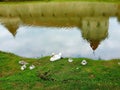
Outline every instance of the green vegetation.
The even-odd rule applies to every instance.
[[[66,2],[77,1],[90,2],[120,2],[120,0],[0,0],[0,2],[29,2],[27,1],[32,2],[30,1],[34,2],[38,1],[43,2],[56,2],[54,1],[60,2],[64,2],[65,1]]]
[[[120,90],[120,65],[118,65],[118,62],[120,62],[120,59],[106,61],[100,60],[96,60],[86,59],[88,63],[86,66],[82,66],[81,63],[82,60],[86,58],[73,58],[74,61],[70,63],[69,61],[68,63],[68,58],[64,58],[60,60],[54,62],[50,62],[49,59],[51,57],[36,58],[38,59],[23,58],[10,53],[0,52],[0,90],[16,90],[17,87],[17,90]],[[32,70],[29,70],[29,68],[23,71],[20,70],[20,65],[17,63],[21,60],[23,60],[29,63],[30,65],[33,64],[37,67],[36,68]]]
[[[35,59],[27,58],[20,57],[10,53],[0,52],[0,90],[120,90],[120,65],[118,65],[118,62],[120,62],[120,59],[111,60],[107,61],[101,60],[93,60],[85,58],[73,58],[74,61],[70,63],[69,61],[68,63],[68,58],[64,58],[60,60],[53,62],[49,62],[50,56]],[[2,17],[9,18],[14,17],[27,18],[23,16],[27,16],[29,20],[29,18],[33,18],[31,20],[35,19],[33,17],[38,17],[37,15],[44,17],[45,16],[57,17],[61,16],[66,17],[66,15],[69,15],[74,16],[75,12],[71,12],[71,9],[78,10],[74,8],[82,7],[81,8],[81,12],[88,10],[87,12],[88,14],[89,8],[83,9],[82,10],[83,6],[79,5],[75,7],[68,7],[68,9],[62,6],[58,6],[59,3],[57,3],[56,8],[53,8],[54,4],[47,7],[43,5],[35,4],[34,6],[36,7],[32,8],[31,9],[31,4],[25,5],[23,6],[19,5],[15,5],[14,7],[11,5],[6,7],[6,4],[5,6],[1,4],[0,9],[0,16]],[[29,65],[33,64],[37,67],[35,69],[31,70],[30,71],[28,67],[26,70],[22,71],[20,69],[21,66],[17,63],[21,60],[23,60],[29,63]],[[119,2],[120,0],[73,0],[76,1],[92,1],[115,2]],[[111,13],[114,11],[119,9],[120,8],[116,9],[118,7],[113,8],[113,11],[109,7],[106,9],[97,4],[96,7],[109,11],[109,8]],[[86,59],[88,63],[86,66],[82,66],[80,62],[84,59]],[[72,0],[35,0],[38,1],[74,1]],[[0,0],[1,1],[33,1],[31,0]],[[16,18],[12,21],[17,22],[21,22],[19,18]],[[69,14],[59,12],[59,7],[62,12],[67,11],[68,13]],[[51,14],[51,10],[56,12]],[[97,15],[102,15],[102,13],[101,13]],[[110,6],[112,7],[112,3]],[[39,10],[38,12],[38,8],[39,6]],[[50,7],[52,7],[51,9],[50,11]],[[34,20],[39,19],[37,18]],[[99,10],[100,9],[96,10],[99,11]]]
[[[1,1],[7,1],[5,2],[10,1],[102,1],[111,2],[120,1],[118,0],[0,0]]]
[[[41,17],[39,18],[44,17],[65,17],[66,19],[66,15],[68,17],[75,17],[96,16],[115,16],[116,14],[119,15],[119,8],[120,4],[108,3],[110,4],[106,3],[99,3],[97,2],[92,4],[88,2],[66,2],[62,3],[56,2],[49,2],[51,3],[45,2],[41,2],[43,3],[23,3],[19,4],[21,3],[13,4],[15,3],[11,4],[7,3],[8,4],[1,4],[0,7],[0,17],[13,17],[26,18],[24,19],[35,17],[33,18],[38,17],[36,18]]]

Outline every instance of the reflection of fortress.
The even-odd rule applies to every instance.
[[[81,18],[70,18],[72,19],[64,18],[59,19],[61,20],[57,20],[58,18],[56,20],[56,22],[54,18],[44,19],[45,20],[40,19],[42,20],[36,19],[37,20],[33,19],[32,20],[32,21],[25,21],[26,22],[25,24],[29,25],[33,25],[37,26],[35,25],[40,26],[38,25],[45,26],[49,26],[64,27],[72,27],[76,26],[79,27],[82,33],[82,37],[89,42],[92,49],[95,50],[97,48],[101,41],[105,39],[108,35],[108,30],[109,20],[108,22],[109,18],[107,17],[85,17]],[[23,24],[25,23],[20,20],[21,19],[16,18],[11,19],[5,20],[3,24],[4,24],[7,29],[8,27],[8,29],[13,35],[14,37],[16,33],[16,32],[19,27],[19,26],[22,22]],[[33,21],[36,20],[34,21],[36,22],[31,22]]]
[[[13,7],[13,5],[7,7],[10,7],[6,9],[5,10],[5,5],[4,8],[0,6],[0,22],[2,22],[5,27],[15,36],[16,32],[19,27],[20,24],[32,25],[37,26],[44,26],[63,27],[78,27],[80,28],[82,33],[82,37],[87,40],[90,44],[91,48],[94,50],[97,48],[101,41],[105,39],[108,35],[109,17],[113,16],[117,16],[117,17],[120,22],[120,5],[112,4],[104,4],[104,6],[102,2],[102,4],[94,3],[95,4],[86,3],[78,3],[73,2],[75,3],[63,3],[63,5],[57,3],[55,4],[51,4],[45,3],[41,5],[38,4],[34,6],[28,5],[23,6],[17,5]],[[38,10],[36,12],[36,9],[40,9]],[[1,13],[3,11],[6,13]],[[64,5],[64,7],[60,7],[63,6]],[[73,7],[74,5],[74,9]],[[45,7],[47,8],[44,8]]]

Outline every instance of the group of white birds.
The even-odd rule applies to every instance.
[[[86,65],[87,63],[87,61],[86,60],[82,60],[81,63],[82,65]],[[73,62],[73,59],[69,58],[68,61],[69,62]]]
[[[59,54],[52,53],[52,55],[50,59],[50,61],[54,61],[58,60],[62,58],[62,53],[57,53]],[[87,63],[87,61],[86,60],[82,60],[81,63],[82,65],[86,65]],[[73,59],[72,58],[68,58],[68,62],[73,62]]]
[[[52,53],[52,55],[50,59],[50,61],[54,61],[58,60],[62,58],[62,53],[57,53],[59,54]],[[19,61],[19,64],[22,65],[21,68],[21,70],[25,70],[27,68],[27,64],[30,64],[26,62],[22,60],[23,61]],[[88,64],[87,63],[87,61],[86,60],[82,60],[81,64],[84,65]],[[31,70],[35,68],[35,66],[34,65],[30,65],[29,68]],[[72,58],[68,58],[68,62],[73,62],[73,59]]]
[[[22,60],[23,61],[19,61],[19,64],[22,65],[20,69],[23,71],[24,70],[27,68],[27,64],[30,64],[26,62]],[[31,70],[35,68],[35,66],[34,65],[30,65],[29,68]]]

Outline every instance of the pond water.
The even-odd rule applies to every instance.
[[[116,16],[120,13],[117,11],[113,11],[115,12],[105,12],[100,15],[97,15],[95,11],[94,13],[96,14],[92,14],[92,16],[88,14],[81,16],[71,16],[67,14],[65,16],[57,16],[57,14],[54,18],[54,14],[52,17],[47,16],[45,17],[42,15],[40,18],[39,16],[35,17],[33,13],[33,17],[26,17],[22,16],[12,17],[11,16],[7,17],[3,15],[0,19],[1,24],[0,25],[0,49],[1,51],[10,52],[23,57],[30,57],[30,58],[46,56],[51,55],[52,52],[57,53],[61,52],[63,55],[63,57],[85,57],[95,59],[103,59],[107,60],[109,59],[120,58],[120,23],[119,16]]]

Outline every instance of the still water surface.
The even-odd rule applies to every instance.
[[[0,44],[1,42],[0,49],[2,51],[11,52],[16,54],[20,56],[27,57],[38,57],[50,55],[53,51],[55,53],[62,52],[63,56],[66,57],[86,57],[96,59],[105,59],[120,58],[120,21],[119,23],[116,17],[110,17],[108,21],[109,24],[106,32],[106,29],[102,31],[102,30],[95,33],[94,34],[94,30],[89,31],[89,34],[91,34],[91,36],[86,32],[80,28],[76,27],[54,27],[38,26],[34,26],[20,25],[15,34],[15,35],[8,30],[5,26],[1,24],[0,27]],[[99,36],[99,34],[101,35],[103,36]]]
[[[95,59],[109,59],[120,58],[120,4],[104,3],[95,3],[73,2],[70,3],[68,2],[61,3],[57,2],[53,2],[49,3],[45,2],[44,3],[24,4],[14,4],[16,5],[10,4],[8,5],[4,4],[0,5],[0,51],[10,52],[23,57],[39,57],[51,55],[52,52],[57,53],[61,52],[63,55],[63,57],[85,57]]]

